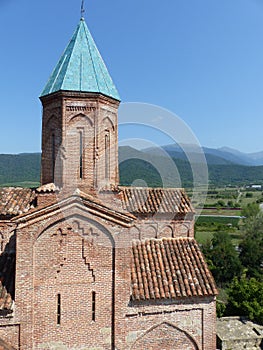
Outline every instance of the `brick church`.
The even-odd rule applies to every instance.
[[[41,186],[37,189],[15,188],[0,188],[0,349],[109,350],[161,350],[215,350],[215,325],[216,317],[215,306],[216,286],[194,237],[194,210],[184,190],[173,188],[155,188],[123,187],[119,185],[118,164],[118,109],[120,97],[83,18],[81,18],[76,30],[49,79],[40,97],[43,106]]]

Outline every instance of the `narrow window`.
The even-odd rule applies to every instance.
[[[61,323],[61,294],[57,294],[57,324],[60,325]]]
[[[52,182],[55,182],[55,168],[56,154],[55,145],[56,147],[55,142],[55,135],[53,132],[52,137]]]
[[[106,133],[105,138],[105,179],[108,180],[109,178],[109,170],[110,158],[109,160],[110,152],[110,137],[109,133]]]
[[[83,177],[83,133],[84,132],[80,131],[79,136],[79,176],[81,180]]]
[[[92,321],[95,321],[96,315],[95,316],[96,308],[96,292],[93,291],[92,294]]]

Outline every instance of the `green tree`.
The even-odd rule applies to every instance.
[[[247,269],[247,273],[248,277],[255,277],[261,279],[263,278],[263,272],[262,268],[263,260],[263,218],[262,214],[258,214],[257,216],[251,217],[245,221],[245,223],[242,229],[243,233],[243,238],[239,246],[240,250],[240,260],[243,266]]]
[[[257,216],[260,212],[260,208],[258,204],[256,203],[250,203],[242,209],[241,214],[243,216],[247,218],[249,218]]]
[[[228,302],[226,310],[226,315],[241,316],[246,316],[251,320],[263,324],[263,282],[258,281],[254,278],[248,279],[243,275],[241,279],[235,278],[229,287],[228,292]]]
[[[236,276],[240,276],[242,267],[236,251],[231,241],[229,234],[225,232],[215,232],[210,245],[206,244],[203,247],[203,251],[210,269],[214,277],[217,284],[221,287],[226,286]]]

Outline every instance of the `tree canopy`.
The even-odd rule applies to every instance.
[[[247,270],[247,277],[254,277],[258,278],[262,280],[263,276],[263,272],[262,268],[263,262],[263,216],[261,213],[253,217],[251,217],[246,220],[244,225],[242,229],[243,233],[243,238],[239,246],[240,250],[240,260],[242,264]]]
[[[211,270],[217,284],[221,287],[226,285],[236,276],[240,276],[241,272],[241,264],[236,251],[233,245],[230,237],[227,232],[215,232],[210,245],[203,246],[203,250],[207,260],[209,267]]]
[[[251,320],[263,324],[263,282],[259,281],[254,278],[248,279],[245,275],[240,279],[236,278],[235,277],[228,290],[228,302],[226,312],[229,315],[242,316],[246,316]]]

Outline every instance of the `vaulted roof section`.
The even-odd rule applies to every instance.
[[[196,297],[203,297],[214,296],[218,294],[214,280],[210,271],[209,271],[206,263],[198,245],[194,238],[163,238],[161,239],[151,239],[143,241],[137,241],[133,242],[132,251],[132,266],[131,271],[132,293],[132,299],[137,301],[163,299],[176,299]]]
[[[47,95],[63,90],[64,91],[90,92],[95,93],[100,93],[120,101],[120,97],[104,62],[89,31],[89,30],[83,18],[82,17],[72,38],[51,75],[40,97]]]
[[[153,214],[157,213],[162,214],[179,214],[184,215],[195,212],[188,197],[183,189],[171,188],[155,188],[123,187],[119,187],[122,201],[124,209],[134,214]]]

